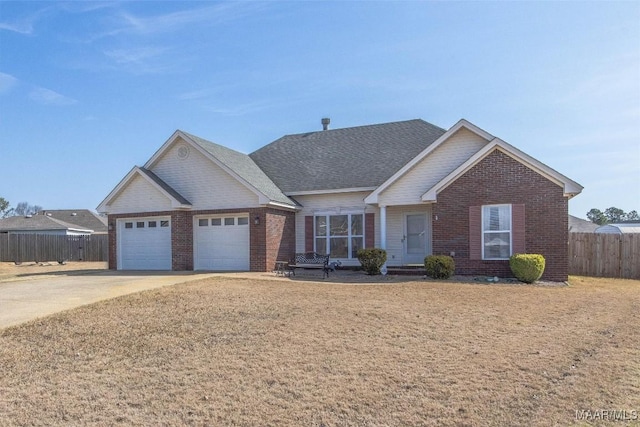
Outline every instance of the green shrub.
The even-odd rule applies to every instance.
[[[358,250],[357,257],[361,264],[364,270],[370,275],[376,275],[380,274],[380,268],[383,266],[387,259],[387,254],[385,250],[377,248],[366,248]]]
[[[526,283],[533,283],[541,277],[545,268],[545,258],[539,254],[515,254],[510,257],[510,262],[509,262],[511,270],[515,277],[519,280]]]
[[[451,256],[441,255],[428,255],[424,260],[426,275],[435,279],[447,279],[453,276],[455,269],[455,264],[454,260]]]

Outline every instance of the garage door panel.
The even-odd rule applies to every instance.
[[[149,218],[122,219],[119,225],[119,240],[120,258],[119,269],[124,270],[171,270],[171,231],[169,219]]]
[[[244,216],[224,217],[199,218],[194,221],[194,269],[199,270],[234,271],[248,271],[250,267],[249,258],[249,232],[248,217]]]

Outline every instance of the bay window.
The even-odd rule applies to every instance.
[[[364,214],[341,214],[339,215],[316,215],[314,218],[314,243],[316,252],[322,254],[329,254],[331,258],[356,258],[357,251],[364,247]]]

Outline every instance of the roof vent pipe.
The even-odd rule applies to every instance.
[[[328,129],[330,122],[330,118],[322,118],[321,121],[323,128],[323,130],[328,130]]]

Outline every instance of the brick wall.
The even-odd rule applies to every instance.
[[[568,200],[563,195],[562,187],[554,183],[498,150],[495,150],[440,193],[433,207],[433,253],[449,255],[451,251],[455,251],[456,274],[496,275],[503,277],[512,277],[508,261],[470,260],[469,232],[469,207],[491,204],[525,204],[525,249],[527,253],[540,253],[546,258],[546,268],[542,279],[561,281],[568,280]]]
[[[287,261],[293,258],[295,254],[295,213],[275,210],[267,210],[266,215],[267,220],[266,227],[266,233],[265,246],[266,244],[265,258],[266,264],[264,269],[259,271],[269,271],[273,269],[276,261],[280,260]]]
[[[193,270],[193,217],[192,212],[182,211],[173,211],[171,214],[171,231],[172,253],[172,271],[188,271]]]

